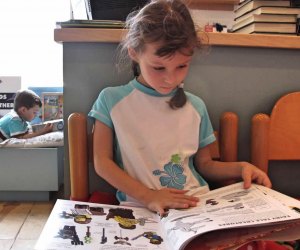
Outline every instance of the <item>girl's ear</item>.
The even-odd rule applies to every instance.
[[[136,62],[138,62],[138,58],[137,53],[133,48],[129,47],[128,48],[128,54],[131,59],[132,60]]]

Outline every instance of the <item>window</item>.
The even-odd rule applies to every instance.
[[[62,44],[54,42],[54,31],[56,21],[65,21],[70,19],[70,7],[69,0],[0,0],[0,76],[21,76],[22,88],[26,88],[29,86],[62,86],[63,82],[63,73]]]

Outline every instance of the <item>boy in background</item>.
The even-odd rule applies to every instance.
[[[16,94],[14,101],[14,109],[0,119],[0,142],[10,138],[15,138],[26,139],[34,137],[45,134],[51,132],[53,128],[53,124],[46,124],[43,128],[38,131],[34,132],[30,131],[30,127],[29,122],[33,120],[37,116],[38,112],[42,105],[41,99],[37,94],[30,90],[19,90]]]

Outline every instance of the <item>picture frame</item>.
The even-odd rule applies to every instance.
[[[61,119],[63,118],[63,93],[61,92],[43,92],[42,95],[42,101],[43,105],[42,110],[42,118],[43,122],[52,120]]]

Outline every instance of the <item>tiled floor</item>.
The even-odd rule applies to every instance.
[[[49,202],[0,202],[0,250],[23,250],[34,249],[35,244],[42,230],[53,207],[54,203],[53,200]]]

